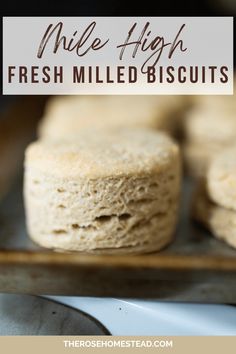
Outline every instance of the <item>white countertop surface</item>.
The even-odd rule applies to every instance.
[[[177,335],[236,335],[236,307],[227,305],[194,304],[167,302],[163,302],[152,300],[141,300],[106,298],[78,297],[61,297],[63,296],[43,297],[24,295],[0,294],[0,335],[103,335],[110,333],[114,335],[168,335],[172,336]]]

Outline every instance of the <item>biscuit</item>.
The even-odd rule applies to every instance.
[[[216,203],[223,207],[235,210],[236,212],[236,147],[235,145],[223,151],[216,157],[212,161],[209,168],[207,176],[207,187],[208,193],[211,199]]]
[[[195,193],[193,208],[193,218],[197,221],[204,225],[215,237],[225,242],[236,249],[236,212],[232,210],[224,208],[210,201],[207,195],[206,188],[204,184],[200,183]]]
[[[183,153],[188,172],[192,175],[197,177],[206,175],[209,165],[214,157],[218,155],[222,150],[232,145],[236,138],[236,117],[232,110],[227,112],[222,110],[217,111],[212,109],[206,109],[196,107],[188,112],[186,116],[185,126],[184,129],[185,143],[183,147]]]
[[[157,96],[68,96],[66,97],[55,97],[50,100],[46,108],[45,114],[39,126],[38,133],[39,137],[51,139],[62,139],[66,136],[72,138],[82,130],[86,130],[92,127],[99,129],[114,127],[148,128],[168,131],[172,130],[175,123],[173,119],[174,112],[177,112],[181,107],[177,100],[171,99],[167,103],[167,99],[161,98]]]
[[[216,112],[220,112],[224,114],[227,113],[231,113],[236,111],[236,99],[235,95],[199,95],[193,97],[193,103],[199,107],[207,111]],[[235,79],[235,83],[236,85],[236,81]]]
[[[213,144],[222,146],[227,146],[236,140],[236,121],[235,112],[227,113],[222,112],[218,111],[213,112],[202,109],[197,108],[190,111],[186,117],[185,126],[185,135],[188,142],[202,145],[203,143],[209,144]]]
[[[197,178],[206,176],[209,166],[212,160],[217,154],[221,149],[217,145],[211,144],[204,144],[200,145],[196,143],[194,143],[186,142],[183,146],[183,153],[185,164],[186,170],[189,175]]]
[[[158,250],[171,242],[176,225],[179,205],[180,183],[180,165],[179,150],[176,144],[164,134],[147,130],[132,129],[120,130],[115,129],[103,134],[91,130],[85,134],[78,135],[75,142],[38,141],[30,145],[26,151],[24,193],[28,231],[30,236],[34,241],[42,246],[60,250],[105,253],[140,253]]]

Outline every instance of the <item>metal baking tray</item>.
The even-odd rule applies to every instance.
[[[236,251],[222,242],[215,239],[201,227],[191,221],[190,210],[193,182],[187,179],[184,181],[180,214],[180,219],[174,243],[161,252],[135,256],[125,255],[114,256],[58,253],[41,248],[33,243],[27,236],[22,195],[22,158],[24,149],[27,143],[34,138],[35,128],[42,112],[45,99],[41,97],[25,97],[12,106],[8,114],[8,140],[1,134],[1,123],[4,119],[0,120],[0,139],[12,142],[4,153],[9,152],[9,147],[15,146],[13,151],[18,151],[17,158],[19,162],[15,167],[14,174],[15,180],[6,196],[0,202],[0,292],[11,292],[37,294],[46,294],[93,296],[104,296],[158,299],[176,301],[190,301],[228,303],[236,303]],[[8,169],[8,163],[1,164],[1,150],[0,152],[0,168]],[[5,144],[0,144],[1,149]]]

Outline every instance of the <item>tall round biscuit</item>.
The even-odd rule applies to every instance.
[[[187,168],[191,175],[193,175],[197,177],[206,176],[211,161],[219,154],[221,150],[226,148],[234,143],[236,136],[236,116],[232,111],[227,113],[223,111],[213,111],[209,109],[195,108],[188,112],[185,123],[185,144],[183,147],[183,151]]]
[[[176,225],[179,205],[180,183],[181,174],[180,167],[179,149],[167,135],[146,130],[112,130],[108,133],[98,134],[94,131],[79,135],[76,142],[65,142],[39,141],[30,145],[26,151],[24,193],[27,221],[27,226],[30,237],[39,244],[45,247],[62,250],[113,253],[140,253],[158,250],[171,242]]]
[[[225,242],[236,249],[236,211],[232,210],[221,207],[211,201],[207,195],[206,188],[205,184],[201,183],[195,192],[195,195],[193,207],[193,218],[197,221],[204,225],[215,237]]]
[[[205,143],[210,144],[217,144],[221,146],[226,146],[234,142],[236,138],[236,117],[235,112],[226,113],[221,111],[213,111],[196,108],[188,112],[186,117],[185,126],[185,135],[187,140],[191,143],[200,144],[200,146]]]
[[[232,209],[236,211],[236,146],[234,146],[225,150],[212,160],[209,169],[207,176],[207,187],[210,198],[216,203],[226,208]]]
[[[92,127],[99,129],[109,128],[136,127],[170,131],[174,122],[171,115],[180,110],[180,105],[177,100],[169,99],[169,100],[155,96],[68,96],[66,97],[55,97],[50,100],[46,108],[45,114],[39,126],[39,137],[51,139],[62,139],[65,137],[73,137],[82,131]]]

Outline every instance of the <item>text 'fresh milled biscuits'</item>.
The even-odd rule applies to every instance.
[[[94,130],[77,136],[76,141],[55,143],[47,141],[41,141],[31,144],[26,152],[24,192],[28,230],[32,239],[41,245],[50,248],[73,251],[102,252],[121,252],[125,253],[146,252],[157,250],[168,244],[172,239],[176,224],[179,205],[180,183],[180,163],[178,147],[166,135],[146,130],[132,130],[126,129],[97,134]]]
[[[205,183],[200,183],[195,193],[193,208],[193,215],[194,219],[204,225],[209,230],[210,230],[215,237],[225,242],[236,249],[236,211],[224,208],[218,205],[211,201],[207,195]]]
[[[218,204],[226,208],[232,209],[236,211],[236,146],[234,146],[225,150],[213,159],[208,172],[207,181],[207,185],[208,193],[211,199]]]

